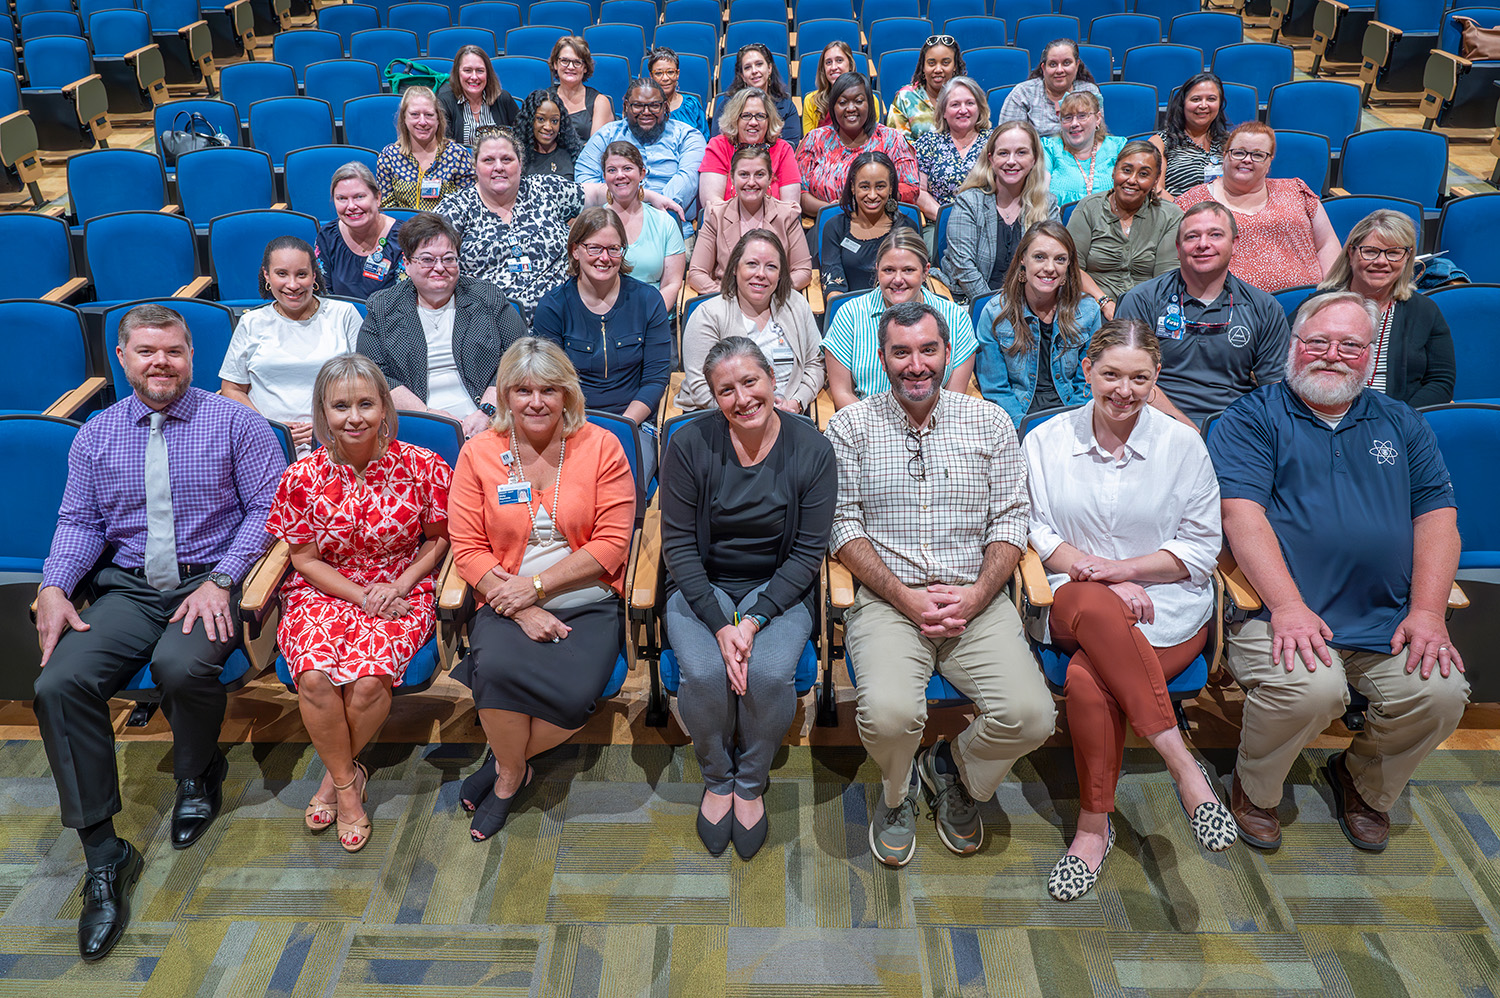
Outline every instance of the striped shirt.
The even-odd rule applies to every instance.
[[[178,563],[211,565],[240,582],[272,541],[264,526],[287,458],[266,420],[248,407],[194,387],[166,408],[163,430],[168,456]],[[113,564],[125,569],[142,568],[147,532],[144,474],[150,410],[134,393],[90,419],[78,432],[69,452],[69,471],[50,553],[43,566],[43,587],[57,586],[69,595],[107,547],[115,549]]]
[[[823,349],[851,371],[856,395],[861,399],[889,389],[889,380],[879,356],[878,331],[880,321],[887,307],[882,290],[878,287],[840,306],[822,342]],[[948,324],[951,355],[944,376],[944,384],[954,369],[969,360],[977,349],[977,341],[969,312],[950,300],[936,295],[923,288],[923,301],[937,309]]]
[[[833,445],[839,472],[838,496],[830,545],[835,552],[853,540],[867,538],[882,561],[904,585],[915,587],[933,584],[972,585],[978,577],[987,545],[1002,541],[1024,551],[1029,528],[1029,508],[1024,461],[1012,423],[999,407],[969,395],[943,390],[925,428],[917,431],[890,392],[881,393],[839,410],[828,424],[827,434]]]

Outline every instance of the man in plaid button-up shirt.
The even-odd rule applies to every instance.
[[[974,800],[990,800],[1016,759],[1042,743],[1053,729],[1056,709],[1025,642],[1018,612],[1001,594],[1026,544],[1029,511],[1023,461],[1010,420],[996,405],[940,387],[949,352],[947,324],[932,306],[918,302],[891,307],[879,329],[881,358],[893,388],[842,409],[827,427],[839,464],[839,495],[830,547],[861,584],[845,620],[849,665],[857,674],[857,721],[863,744],[882,769],[883,796],[870,825],[871,850],[886,865],[903,866],[915,851],[915,808],[913,762],[927,719],[926,686],[935,668],[976,706],[976,718],[950,746],[943,738],[916,758],[916,772],[928,789],[940,836],[947,848],[963,856],[978,850],[984,832]]]

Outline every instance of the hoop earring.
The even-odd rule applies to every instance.
[[[1145,401],[1148,406],[1153,403],[1157,393],[1157,389],[1155,385],[1153,385]]]

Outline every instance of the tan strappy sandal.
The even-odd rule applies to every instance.
[[[356,853],[364,848],[371,836],[371,823],[367,812],[360,820],[347,822],[336,817],[339,843],[346,852]],[[367,787],[369,776],[363,764],[356,763],[356,776],[347,784],[341,786],[335,783],[335,791],[344,791],[352,788],[362,773],[365,779],[365,785],[361,790],[361,803],[368,801]],[[360,835],[358,841],[352,844],[345,840],[345,835]]]
[[[305,824],[312,831],[316,833],[324,831],[337,823],[338,809],[337,801],[330,802],[320,799],[315,794],[311,799],[305,811]],[[319,822],[314,820],[315,815],[327,815],[329,819],[325,822]]]

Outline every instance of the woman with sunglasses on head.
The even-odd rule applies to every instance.
[[[929,36],[921,47],[910,84],[900,87],[886,116],[886,124],[902,132],[912,141],[936,127],[938,116],[936,102],[945,84],[955,77],[965,75],[966,69],[958,43],[953,36],[944,34]]]
[[[1078,90],[1089,92],[1099,97],[1100,93],[1086,64],[1082,61],[1077,41],[1069,38],[1058,38],[1046,44],[1041,59],[1027,80],[1015,86],[999,111],[1000,120],[1023,119],[1029,121],[1041,136],[1058,135],[1062,128],[1059,115],[1059,104],[1068,94]]]
[[[515,129],[516,134],[525,153],[524,175],[539,174],[556,176],[564,180],[573,181],[576,160],[583,147],[583,142],[563,108],[563,103],[555,88],[534,90],[522,103]]]
[[[796,204],[801,188],[801,176],[797,164],[795,149],[779,135],[781,120],[775,104],[766,92],[756,87],[746,87],[737,91],[724,102],[719,119],[720,132],[708,140],[700,169],[700,204],[707,210],[734,197],[734,185],[729,173],[730,160],[738,149],[761,146],[767,150],[773,170],[773,197]]]
[[[707,136],[708,132],[703,105],[697,95],[681,92],[678,88],[680,73],[680,59],[673,49],[662,46],[651,49],[646,55],[646,63],[649,74],[662,90],[669,112],[669,117],[683,122]]]
[[[897,199],[903,203],[915,203],[919,189],[916,158],[910,144],[901,132],[879,123],[873,112],[873,93],[869,81],[857,72],[847,71],[834,82],[830,94],[833,117],[831,123],[813,130],[804,137],[797,150],[797,160],[802,179],[801,205],[804,215],[816,219],[822,209],[838,202],[842,194],[850,165],[856,156],[865,151],[884,152],[896,167],[898,179]]]
[[[1354,226],[1327,278],[1317,287],[1317,292],[1354,291],[1373,303],[1381,315],[1371,347],[1375,362],[1366,386],[1417,408],[1451,402],[1457,374],[1451,330],[1438,307],[1428,298],[1415,290],[1416,229],[1410,217],[1400,211],[1379,208]]]
[[[1317,194],[1300,179],[1268,179],[1276,145],[1274,130],[1261,122],[1248,122],[1235,128],[1227,138],[1223,177],[1191,189],[1175,200],[1183,210],[1210,199],[1226,206],[1234,215],[1239,233],[1230,266],[1237,277],[1269,293],[1320,283],[1340,257],[1341,251],[1337,236]]]
[[[846,41],[832,40],[825,45],[820,55],[815,73],[815,89],[810,93],[804,93],[802,108],[803,135],[807,134],[819,127],[830,124],[832,111],[830,92],[832,84],[842,73],[855,69],[854,51]],[[880,101],[876,95],[873,105],[876,120],[883,120],[884,114]]]
[[[890,233],[899,228],[917,229],[917,225],[899,207],[894,195],[897,188],[896,170],[888,156],[878,150],[860,153],[851,164],[839,204],[841,210],[823,225],[820,243],[820,278],[826,301],[843,294],[867,291],[875,286],[876,252]]]
[[[1212,72],[1204,71],[1191,77],[1170,96],[1165,119],[1165,128],[1149,140],[1162,155],[1166,167],[1157,180],[1157,189],[1170,201],[1192,188],[1216,179],[1223,174],[1223,155],[1229,129],[1222,81]]]
[[[744,234],[755,229],[772,231],[788,255],[789,279],[794,290],[801,291],[811,283],[813,265],[796,200],[788,202],[771,196],[770,189],[774,183],[771,154],[762,146],[744,146],[732,155],[728,171],[734,185],[732,198],[707,209],[695,241],[688,272],[687,282],[698,294],[710,294],[719,290],[725,273],[726,262]]]
[[[557,91],[580,139],[586,142],[593,132],[615,118],[610,97],[585,84],[593,76],[594,64],[587,42],[582,37],[569,35],[558,39],[554,45],[548,61]]]
[[[800,114],[783,81],[770,50],[765,44],[756,42],[742,46],[736,56],[734,77],[723,98],[727,100],[746,87],[755,87],[765,92],[771,99],[782,122],[780,134],[789,144],[796,145],[803,136],[802,124]],[[720,118],[716,117],[709,122],[709,137],[719,134]]]

